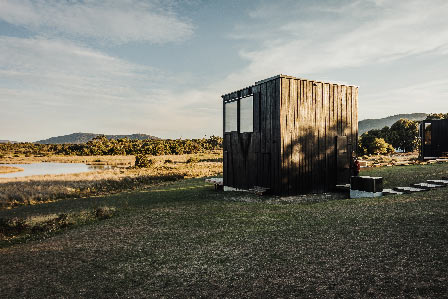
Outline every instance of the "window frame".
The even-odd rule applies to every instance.
[[[237,132],[238,134],[245,133],[254,133],[255,131],[254,121],[256,116],[254,115],[255,107],[255,100],[254,93],[251,93],[246,96],[232,99],[232,100],[223,101],[223,128],[224,134],[226,133]],[[253,98],[252,99],[252,131],[242,132],[241,131],[241,101],[249,97]],[[236,120],[237,122],[236,131],[227,131],[226,124],[226,119],[227,115],[226,110],[226,105],[235,102],[237,102],[237,113]]]
[[[254,131],[254,98],[253,94],[251,95],[249,95],[238,100],[239,102],[239,107],[238,105],[239,111],[239,116],[238,114],[239,120],[239,133],[253,133]],[[247,115],[251,115],[251,119],[252,127],[250,131],[246,131],[242,132],[242,128],[241,123],[242,125],[241,116],[242,116],[241,109],[242,105],[241,104],[241,100],[249,100],[250,97],[251,103],[251,113]]]
[[[432,127],[433,127],[431,122],[425,122],[423,126],[424,146],[425,145],[432,145]],[[428,137],[430,138],[427,138]]]

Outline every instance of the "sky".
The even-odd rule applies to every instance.
[[[159,0],[0,0],[0,140],[31,141],[78,132],[113,134],[145,133],[163,138],[200,138],[213,135],[222,135],[222,108],[221,95],[253,84],[257,81],[279,74],[359,86],[359,119],[384,117],[400,113],[431,112],[448,112],[448,0],[355,0],[309,1]]]

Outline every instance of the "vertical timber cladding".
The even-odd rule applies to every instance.
[[[248,169],[246,161],[250,160],[248,153],[248,141],[251,139],[246,136],[239,136],[238,132],[239,130],[240,124],[238,116],[240,111],[237,108],[237,114],[235,127],[237,128],[237,131],[227,131],[226,126],[226,104],[229,103],[236,102],[238,108],[240,105],[239,100],[247,95],[252,91],[246,88],[241,90],[222,96],[223,100],[223,166],[224,174],[223,178],[225,186],[232,186],[240,188],[246,179]]]
[[[237,131],[227,132],[225,128],[223,130],[223,167],[224,173],[223,177],[225,186],[244,189],[249,189],[257,186],[269,188],[276,193],[280,193],[279,185],[280,179],[280,122],[279,114],[280,104],[278,100],[280,95],[280,77],[277,76],[263,81],[258,82],[253,86],[222,96],[223,100],[223,126],[225,126],[225,103],[236,101],[240,100],[247,96],[253,95],[253,132],[241,133],[239,123],[237,127]]]
[[[280,94],[280,78],[279,76],[258,82],[254,88],[254,108],[254,119],[257,118],[258,126],[254,126],[254,134],[257,138],[258,143],[253,147],[256,153],[257,167],[257,173],[255,183],[249,187],[257,186],[269,188],[273,193],[280,194],[280,165],[281,161],[280,154],[280,104],[279,100]]]
[[[267,187],[275,194],[291,195],[332,190],[337,183],[348,183],[346,174],[347,160],[350,164],[352,151],[356,148],[358,133],[357,119],[358,87],[319,82],[280,75],[256,83],[252,86],[223,96],[224,105],[229,102],[238,101],[249,95],[253,95],[253,133],[239,133],[239,122],[236,131],[224,133],[223,147],[224,153],[224,185],[237,188],[249,189],[255,186]],[[344,165],[344,175],[340,175],[338,165]],[[344,142],[337,147],[338,138]],[[338,153],[343,155],[338,161]],[[225,125],[225,108],[223,114]]]
[[[286,76],[281,76],[280,105],[280,129],[281,141],[280,154],[281,164],[280,175],[281,179],[280,190],[274,188],[276,192],[285,195],[289,195],[313,192],[324,192],[334,189],[336,184],[349,183],[349,172],[352,153],[356,148],[358,133],[358,118],[357,114],[358,98],[358,88],[354,86],[348,86],[302,79]],[[344,148],[336,147],[338,136],[346,136],[338,139],[343,141]]]

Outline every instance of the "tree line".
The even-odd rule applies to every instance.
[[[32,155],[36,156],[59,155],[73,155],[82,156],[105,155],[150,155],[154,156],[163,155],[171,155],[192,154],[214,150],[222,149],[222,137],[216,136],[212,136],[208,138],[196,139],[156,140],[152,139],[142,140],[131,140],[126,138],[118,139],[108,139],[103,135],[96,137],[84,144],[47,144],[25,143],[12,143],[0,144],[0,155],[12,154],[15,155]]]
[[[411,152],[417,150],[420,144],[419,133],[419,122],[406,119],[400,119],[390,127],[387,126],[381,129],[370,130],[359,137],[358,144],[358,155],[371,154],[384,154],[391,153],[398,149],[405,152]],[[448,113],[445,114],[441,113],[436,113],[427,115],[426,120],[448,119]]]
[[[47,144],[25,143],[12,143],[0,144],[0,155],[3,156],[7,154],[43,156],[50,155],[75,155],[82,156],[105,155],[151,155],[149,156],[192,154],[222,149],[222,144],[223,138],[218,136],[212,136],[208,138],[196,139],[180,139],[172,140],[168,139],[160,140],[151,139],[143,140],[131,140],[127,138],[115,139],[109,139],[102,134],[83,144]],[[386,127],[379,129],[370,130],[359,137],[357,150],[359,155],[370,154],[385,154],[394,152],[396,148],[408,153],[414,151],[419,147],[419,122],[406,119],[400,119],[390,127]],[[448,114],[439,113],[437,114],[429,114],[426,119],[428,120],[439,119],[448,119]]]

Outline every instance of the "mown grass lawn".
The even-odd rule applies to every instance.
[[[27,217],[39,214],[75,212],[102,206],[115,207],[119,214],[115,217],[41,236],[34,240],[26,239],[17,244],[5,245],[0,249],[0,293],[6,298],[21,297],[221,297],[363,297],[367,296],[384,297],[404,296],[439,297],[448,294],[448,187],[416,194],[372,199],[335,199],[338,197],[324,197],[319,201],[309,201],[302,197],[258,197],[250,194],[216,192],[200,178],[175,182],[138,192],[123,193],[111,196],[64,201],[0,211],[0,217]],[[367,170],[364,174],[384,176],[386,184],[400,183],[410,177],[419,181],[426,178],[438,178],[448,171],[448,164],[414,167],[393,167]]]

